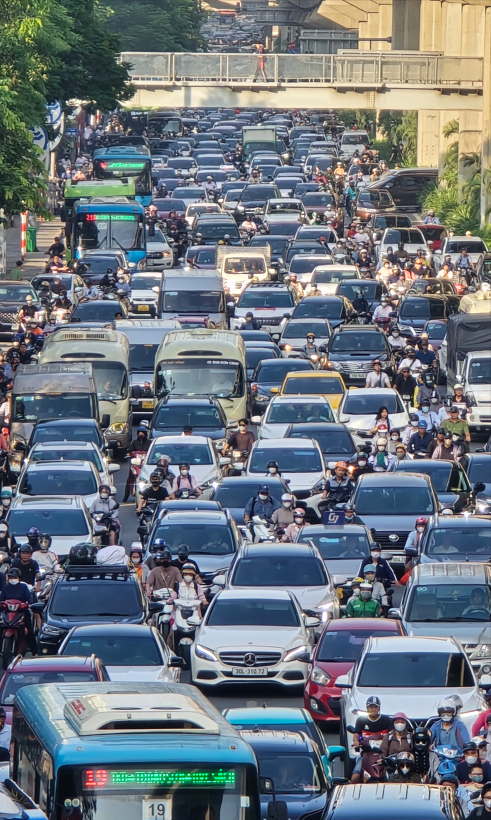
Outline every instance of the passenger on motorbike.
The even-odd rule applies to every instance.
[[[137,428],[137,434],[135,439],[130,444],[126,453],[131,456],[133,453],[135,457],[137,453],[147,453],[150,445],[148,437],[148,429],[142,425]],[[128,477],[126,483],[123,499],[123,504],[127,501],[130,495],[135,495],[135,486],[136,476],[132,470],[132,466],[130,461]]]
[[[117,279],[117,283],[118,295],[121,290],[126,298],[130,298],[131,294],[131,287],[127,282],[124,273],[118,273]]]
[[[434,437],[428,431],[428,424],[425,419],[419,418],[416,431],[411,436],[408,443],[408,452],[412,454],[418,453],[422,453],[426,454],[428,448]]]
[[[120,524],[117,515],[119,504],[111,498],[111,488],[107,485],[101,484],[99,488],[99,497],[95,499],[89,509],[91,515],[101,513],[108,518],[109,524],[108,528],[109,532],[109,544],[114,546],[117,542],[117,534],[119,534]]]
[[[14,536],[9,533],[9,526],[8,522],[4,520],[0,520],[0,571],[5,572],[9,563],[18,550],[18,545]]]
[[[385,321],[389,322],[391,317],[391,313],[394,311],[394,307],[388,298],[384,293],[381,297],[381,302],[376,308],[373,314],[373,319],[375,322],[380,321]]]
[[[473,782],[487,782],[491,781],[491,764],[488,760],[483,761],[479,761],[479,755],[477,743],[471,740],[463,746],[464,760],[457,764],[456,769],[456,774],[461,784]],[[479,764],[482,768],[481,774],[483,778],[481,781],[473,780],[471,773],[475,764]]]
[[[326,481],[322,495],[322,500],[330,503],[323,506],[332,506],[336,504],[341,504],[347,502],[351,496],[354,490],[354,483],[348,473],[348,465],[343,461],[338,461],[335,466],[334,471]]]
[[[429,367],[433,367],[435,363],[436,359],[436,355],[433,351],[429,349],[429,343],[428,339],[422,339],[420,342],[420,348],[415,354],[415,358],[420,361],[422,365],[426,365]]]
[[[376,449],[369,458],[369,463],[372,465],[375,472],[383,472],[387,470],[391,462],[392,458],[387,449],[387,442],[386,438],[378,438],[376,442]]]
[[[449,697],[441,701],[437,710],[440,719],[434,723],[431,728],[431,740],[433,745],[438,746],[452,746],[456,747],[462,752],[465,744],[470,740],[468,731],[466,726],[462,721],[458,719],[458,713],[454,701]]]
[[[198,599],[203,607],[206,607],[208,603],[202,586],[197,581],[197,574],[193,564],[188,562],[182,567],[182,580],[176,584],[172,593],[172,598],[180,600],[194,600]]]
[[[374,565],[376,569],[376,579],[384,584],[393,584],[398,585],[399,583],[396,579],[395,575],[390,566],[387,560],[381,557],[381,546],[375,541],[370,548],[370,557],[364,558],[361,563],[358,573],[359,577],[363,577],[365,567],[370,564]]]
[[[188,545],[183,543],[184,544],[179,545],[177,551],[177,559],[172,560],[172,566],[177,567],[182,574],[182,569],[185,564],[189,564],[193,566],[195,570],[197,577],[198,582],[201,583],[200,575],[200,571],[198,565],[194,560],[189,558],[190,549]]]
[[[145,584],[150,571],[148,565],[143,562],[143,551],[141,546],[132,545],[129,552],[129,557],[128,566],[139,578],[141,583]]]
[[[269,485],[263,484],[258,488],[257,495],[250,498],[246,504],[244,511],[244,523],[250,523],[255,515],[271,521],[273,512],[279,505],[274,501],[269,492]]]
[[[412,751],[414,756],[415,764],[414,770],[420,777],[422,782],[435,782],[435,778],[440,762],[437,754],[430,750],[431,738],[430,732],[428,728],[421,726],[417,726],[412,733]]]
[[[162,486],[162,477],[159,471],[153,471],[150,476],[150,485],[148,486],[141,492],[139,505],[136,512],[139,513],[148,503],[157,502],[167,499],[169,495],[166,488]]]
[[[368,464],[368,457],[367,453],[363,449],[356,455],[356,465],[354,470],[352,474],[352,481],[355,482],[359,479],[360,476],[365,474],[374,472],[372,464]],[[348,506],[344,508],[347,510]]]
[[[440,420],[438,414],[431,410],[430,401],[429,399],[423,399],[420,405],[417,413],[419,421],[424,420],[426,423],[428,432],[433,433],[440,427]]]
[[[56,572],[62,572],[58,557],[51,549],[52,539],[51,535],[47,533],[43,533],[39,535],[39,549],[32,553],[33,560],[37,562],[40,568],[44,568],[49,571]]]
[[[392,726],[392,720],[389,716],[381,714],[380,709],[381,704],[380,699],[376,696],[370,696],[366,702],[366,709],[367,715],[357,717],[354,728],[355,729],[353,743],[361,745],[362,750],[368,746],[370,738],[376,735],[380,737],[381,742]],[[356,783],[362,779],[362,762],[363,754],[356,761],[351,782]]]
[[[359,316],[368,315],[370,312],[370,306],[365,296],[363,289],[359,289],[355,298],[354,298],[352,303],[353,307]]]
[[[394,760],[385,760],[386,766],[393,767],[393,771],[388,773],[388,778],[390,782],[407,783],[421,783],[421,776],[414,771],[415,767],[415,759],[413,754],[409,751],[405,750],[398,753]]]
[[[363,574],[364,580],[371,585],[373,599],[378,601],[383,606],[387,606],[389,603],[384,584],[377,580],[376,579],[376,567],[372,564],[367,564],[364,568]]]
[[[15,600],[31,605],[33,602],[33,596],[27,584],[21,581],[21,570],[17,567],[11,566],[7,573],[7,582],[0,593],[0,601]],[[24,616],[24,621],[26,629],[29,648],[33,656],[37,655],[37,646],[33,631],[32,619],[30,610],[26,610]]]
[[[151,598],[152,592],[167,588],[169,591],[169,597],[172,597],[172,593],[175,588],[182,580],[182,576],[180,570],[176,567],[172,565],[172,555],[169,549],[165,549],[153,555],[155,566],[150,571],[146,580],[146,592],[148,597]]]
[[[287,526],[281,540],[284,542],[292,542],[296,540],[301,529],[305,526],[309,526],[309,523],[305,521],[305,511],[300,508],[294,509],[294,519],[292,523]]]
[[[462,785],[460,785],[456,774],[450,772],[446,772],[439,777],[440,784],[451,788],[451,789],[455,794],[457,802],[460,803],[465,818],[474,817],[478,817],[482,820],[486,820],[487,811],[483,811],[479,814],[479,809],[474,808],[468,792]],[[491,808],[491,800],[490,803]]]
[[[293,523],[294,519],[293,502],[294,500],[292,495],[288,493],[284,493],[281,497],[281,506],[272,513],[272,520],[276,527],[279,528],[286,529],[289,525]]]
[[[72,303],[68,297],[66,291],[61,291],[53,306],[54,310],[61,310],[68,311],[73,307]]]
[[[365,618],[368,617],[382,617],[382,608],[379,602],[372,597],[372,585],[364,580],[360,585],[360,593],[359,597],[350,601],[346,606],[345,617]]]
[[[170,496],[171,500],[176,498],[176,493],[185,489],[190,491],[194,495],[201,495],[202,491],[198,487],[195,477],[190,474],[188,462],[182,462],[179,466],[179,475],[174,480],[172,486],[172,491]]]

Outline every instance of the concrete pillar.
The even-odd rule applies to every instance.
[[[484,55],[485,45],[484,41],[485,29],[485,21],[486,9],[484,6],[470,5],[465,4],[462,8],[462,48],[461,52],[462,56],[470,56],[472,57]]]
[[[393,0],[392,19],[392,50],[419,50],[420,46],[420,14],[421,0]]]
[[[443,134],[444,129],[447,124],[454,120],[459,121],[460,114],[460,110],[447,110],[445,111],[440,111],[440,128],[439,151],[439,173],[441,174],[444,170],[444,163],[446,152],[451,145],[459,140],[459,134],[458,132],[447,138]]]
[[[418,111],[417,165],[423,167],[438,167],[439,163],[440,149],[440,117],[439,112],[433,111]]]
[[[420,51],[442,51],[442,4],[441,0],[421,0],[420,15]]]
[[[443,49],[446,56],[462,56],[462,3],[456,2],[444,2],[442,7],[443,15],[442,24],[443,32]]]
[[[491,216],[486,214],[491,207],[491,194],[486,191],[485,171],[491,171],[491,8],[486,8],[484,31],[484,75],[482,125],[482,145],[481,162],[483,181],[481,188],[481,225],[491,222]],[[488,178],[487,183],[491,192],[491,182]]]

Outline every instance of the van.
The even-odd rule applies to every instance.
[[[270,278],[272,274],[277,272],[269,267],[271,263],[271,247],[266,244],[260,247],[239,248],[233,251],[227,246],[217,246],[216,255],[216,264],[228,293],[232,296],[239,296],[251,280],[264,281]]]
[[[228,310],[222,277],[217,270],[187,270],[178,269],[170,271],[165,275],[160,293],[158,308],[158,317],[165,320],[174,319],[181,320],[188,325],[202,327],[206,324],[221,329],[227,328],[229,317]]]
[[[340,147],[340,156],[350,158],[356,151],[363,152],[364,148],[370,144],[370,139],[367,130],[357,129],[359,130],[345,130],[341,138]]]
[[[155,396],[162,399],[172,393],[172,397],[214,397],[221,404],[228,421],[236,421],[247,416],[246,363],[246,354],[244,342],[240,334],[231,330],[201,329],[169,331],[157,352],[154,381]]]
[[[153,385],[153,375],[155,367],[155,355],[167,332],[180,328],[179,322],[175,320],[164,321],[153,319],[148,319],[136,320],[119,320],[118,325],[118,331],[124,333],[130,344],[129,361],[129,374],[131,397],[132,415],[141,418],[151,417],[154,405],[153,386],[150,396],[144,389],[145,382],[149,382]]]
[[[78,328],[71,325],[64,325],[49,335],[45,342],[41,355],[42,363],[90,362],[97,393],[100,414],[109,416],[109,423],[105,432],[107,443],[111,440],[114,457],[123,457],[131,440],[131,428],[132,422],[129,389],[129,341],[123,333],[109,328]]]

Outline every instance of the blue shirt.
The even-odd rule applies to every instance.
[[[430,444],[433,440],[433,436],[427,431],[423,437],[421,437],[419,432],[416,432],[410,437],[407,450],[410,452],[426,450]]]
[[[468,255],[464,256],[460,254],[455,263],[456,267],[465,268],[467,268],[471,266],[472,261]]]
[[[438,746],[444,745],[457,747],[462,751],[464,744],[469,741],[469,733],[464,723],[460,720],[454,719],[448,729],[444,729],[441,720],[436,721],[431,728],[431,742]]]
[[[243,513],[251,518],[255,515],[266,518],[271,518],[273,512],[278,506],[269,495],[267,501],[263,501],[257,496],[249,498]]]
[[[423,364],[429,365],[433,363],[436,357],[434,351],[428,350],[426,353],[421,349],[415,353],[415,359],[417,359]]]
[[[7,583],[0,594],[0,600],[4,601],[9,600],[16,600],[27,603],[32,604],[32,595],[27,585],[20,581],[18,584],[14,585]]]

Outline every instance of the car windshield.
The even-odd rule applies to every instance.
[[[260,485],[258,481],[254,481],[249,483],[238,482],[233,479],[225,480],[219,484],[213,496],[213,500],[219,502],[223,508],[231,509],[234,508],[245,508],[248,500],[256,495]],[[285,485],[279,482],[273,482],[268,479],[269,493],[278,506],[280,504],[281,496],[286,492]]]
[[[374,227],[378,229],[381,229],[389,227],[406,227],[411,228],[411,222],[409,217],[403,216],[379,215],[375,218]]]
[[[89,534],[88,521],[81,509],[32,509],[28,506],[10,511],[8,519],[10,534],[24,539],[28,527],[37,527],[40,532],[46,532],[54,536],[62,536],[66,537],[75,536],[80,537],[80,540],[85,540]]]
[[[96,469],[101,472],[104,468],[98,451],[92,448],[85,448],[78,450],[75,444],[68,449],[44,448],[32,451],[29,457],[30,463],[36,462],[57,461],[75,461],[73,460],[87,461],[93,463]]]
[[[224,420],[222,419],[216,405],[211,405],[187,406],[182,404],[176,405],[168,405],[164,404],[158,409],[157,414],[152,423],[152,427],[157,429],[176,428],[180,429],[185,425],[189,425],[195,430],[202,428],[209,428],[216,430],[225,426]]]
[[[294,425],[289,434],[289,438],[307,438],[316,440],[318,443],[324,456],[335,454],[350,456],[356,452],[356,447],[349,433],[343,429],[337,429],[332,431],[319,429],[308,430],[296,430]]]
[[[192,443],[193,444],[160,442],[157,440],[152,446],[148,455],[147,463],[151,465],[156,464],[163,455],[168,455],[171,464],[176,465],[186,462],[192,465],[209,465],[213,464],[213,459],[211,450],[208,444]],[[180,417],[182,420],[183,416],[181,413]]]
[[[149,372],[153,373],[155,364],[155,356],[159,345],[155,344],[130,344],[130,354],[129,361],[130,371],[137,372]]]
[[[17,287],[13,285],[11,286],[3,282],[0,286],[0,302],[13,302],[20,303],[25,302],[27,296],[32,296],[35,303],[37,302],[37,296],[35,290],[29,285]]]
[[[481,556],[489,554],[489,547],[491,536],[491,529],[489,525],[473,526],[471,531],[468,526],[450,527],[438,527],[430,531],[424,551],[428,556],[435,556],[439,561],[447,556],[451,561],[460,560],[457,556],[461,555],[465,556],[475,554]]]
[[[386,407],[390,415],[405,412],[399,396],[395,393],[358,395],[358,391],[353,391],[347,395],[343,406],[342,413],[350,415],[375,415],[379,410],[381,406]]]
[[[166,546],[173,554],[177,554],[178,547],[184,542],[189,546],[190,552],[194,555],[229,555],[235,552],[235,546],[232,532],[228,525],[219,525],[207,522],[198,524],[189,523],[189,519],[175,524],[159,524],[153,534],[153,539],[164,539]]]
[[[317,558],[302,557],[301,561],[296,555],[289,556],[281,551],[279,555],[254,556],[253,558],[243,558],[236,563],[231,582],[232,586],[255,587],[292,587],[327,586],[329,582],[322,562]]]
[[[101,438],[95,425],[84,426],[84,424],[71,426],[64,423],[59,426],[52,424],[45,425],[39,424],[34,428],[31,441],[32,445],[39,442],[50,442],[73,441],[93,442],[99,446],[102,444]]]
[[[474,360],[471,363],[469,374],[469,383],[480,385],[480,384],[491,385],[491,358],[490,359]]]
[[[483,240],[477,239],[466,239],[460,240],[455,240],[453,239],[448,242],[445,248],[445,253],[460,253],[465,247],[470,254],[476,253],[486,253],[487,249]]]
[[[282,339],[287,339],[298,338],[305,339],[306,344],[306,337],[308,333],[314,333],[316,337],[320,337],[324,339],[329,337],[329,328],[326,322],[320,322],[311,321],[307,322],[289,322],[282,334]]]
[[[181,291],[164,291],[163,312],[167,312],[185,314],[202,314],[217,313],[223,310],[223,294],[218,291],[214,292],[210,291],[194,291],[185,290]]]
[[[236,257],[225,259],[224,266],[224,274],[245,274],[254,273],[252,274],[266,273],[266,265],[264,257]]]
[[[359,192],[358,201],[360,203],[379,204],[382,206],[389,206],[393,204],[391,196],[387,192],[381,191],[373,191],[363,190]]]
[[[122,314],[124,318],[127,316],[127,311],[123,304],[118,300],[98,300],[84,303],[79,303],[72,314],[71,321],[90,322],[110,322],[114,321],[118,313]]]
[[[445,338],[447,331],[447,327],[446,323],[434,322],[433,323],[429,322],[425,329],[429,336],[430,340],[442,340]]]
[[[89,657],[94,654],[106,667],[117,666],[129,666],[133,667],[150,666],[161,666],[163,662],[162,656],[157,647],[156,641],[151,637],[139,635],[136,644],[134,637],[112,635],[108,636],[88,635],[79,636],[75,632],[64,647],[61,655],[66,656],[72,656]]]
[[[282,389],[283,394],[339,394],[346,391],[340,378],[322,377],[313,377],[302,377],[298,378],[292,377],[288,377]]]
[[[395,248],[399,243],[408,244],[414,244],[421,245],[424,249],[426,243],[422,233],[419,229],[411,229],[400,228],[396,229],[388,229],[383,241],[385,245],[391,245]]]
[[[215,247],[210,247],[198,251],[195,258],[195,264],[210,264],[214,265],[216,260],[216,251]]]
[[[280,237],[276,239],[272,237],[261,236],[257,237],[254,237],[250,243],[250,247],[259,247],[269,245],[272,254],[277,255],[282,253],[288,241],[286,237]]]
[[[343,309],[343,304],[341,300],[332,300],[323,302],[312,299],[303,299],[294,310],[293,318],[317,318],[336,319],[341,318],[341,314]],[[316,279],[317,282],[325,280]]]
[[[194,224],[194,229],[196,233],[201,233],[205,240],[216,243],[218,240],[223,239],[226,234],[230,235],[230,240],[239,244],[240,240],[238,229],[235,223],[230,223],[227,221],[220,221],[216,223],[212,223],[208,220],[200,220],[198,224],[199,217],[198,216]],[[213,260],[215,257],[215,247],[213,250]]]
[[[472,458],[468,460],[468,463],[466,469],[467,474],[472,484],[482,481],[485,483],[491,483],[491,456],[488,454],[473,454]]]
[[[260,290],[250,287],[245,289],[239,298],[238,305],[238,309],[249,308],[288,308],[294,306],[294,301],[292,293],[287,290],[274,290],[276,289]]]
[[[357,282],[341,281],[336,288],[336,295],[340,295],[344,296],[351,302],[362,294],[369,302],[373,300],[379,300],[383,292],[381,285],[375,281],[371,282],[367,280],[363,280],[363,282]],[[373,336],[376,334],[361,334],[364,341],[369,335]],[[356,278],[352,276],[351,279]]]
[[[375,630],[350,629],[336,631],[334,630],[326,630],[319,643],[316,655],[316,660],[323,662],[354,662],[358,660],[365,642],[369,637],[392,637],[396,634],[393,630],[373,629]]]
[[[272,460],[277,462],[279,467],[280,472],[291,473],[309,473],[322,472],[324,468],[320,455],[316,449],[304,447],[303,449],[299,443],[298,447],[282,449],[279,445],[278,449],[257,447],[252,453],[249,469],[251,473],[258,473],[267,474],[267,464]]]
[[[341,531],[335,531],[331,533],[331,527],[327,527],[325,532],[312,534],[309,529],[302,530],[298,540],[307,543],[312,542],[318,549],[321,555],[324,560],[349,560],[347,559],[361,560],[369,556],[369,542],[367,534],[364,531],[359,534],[345,534]]]
[[[291,402],[272,402],[267,415],[267,424],[289,424],[326,421],[335,421],[331,407],[327,402],[317,402],[313,403],[305,402],[297,403],[292,400]]]
[[[261,383],[282,383],[287,373],[291,372],[300,371],[313,370],[313,364],[308,361],[294,360],[290,359],[286,360],[279,360],[273,364],[260,367],[256,374],[256,381]]]
[[[460,583],[453,583],[450,577],[448,584],[435,585],[427,584],[414,586],[408,606],[406,617],[408,621],[490,621],[490,591],[486,585],[465,584],[461,583],[464,579],[459,577]]]
[[[80,418],[93,416],[93,405],[92,396],[87,394],[68,393],[63,395],[51,393],[52,394],[36,394],[14,395],[13,400],[13,407],[12,420],[23,422],[35,422],[39,419],[65,418],[70,415]]]
[[[446,313],[445,308],[446,306],[444,301],[439,299],[432,299],[412,297],[408,297],[403,301],[400,314],[400,319],[415,318],[445,318]]]
[[[420,651],[416,653],[406,652],[388,653],[373,651],[366,655],[359,673],[356,686],[364,688],[403,688],[409,690],[418,690],[422,688],[452,688],[471,687],[475,686],[474,677],[464,654],[458,653],[436,652],[430,654]]]
[[[138,275],[132,277],[131,279],[130,286],[133,291],[138,291],[142,290],[151,291],[153,287],[158,287],[161,283],[161,278],[156,276],[138,274]],[[164,241],[163,237],[158,241]]]
[[[311,273],[319,264],[320,260],[314,256],[304,255],[298,255],[291,260],[289,272],[293,274]]]
[[[418,516],[435,513],[434,501],[427,486],[415,486],[408,485],[395,487],[361,486],[355,500],[357,515],[379,515],[386,516],[411,515]]]
[[[164,393],[176,396],[212,396],[234,398],[243,395],[244,389],[243,369],[241,364],[231,360],[205,359],[201,357],[193,358],[189,357],[173,360],[169,363],[164,361],[160,365],[158,375]]]
[[[277,352],[271,348],[246,348],[246,357],[247,369],[248,371],[253,370],[256,368],[260,361],[264,360],[275,359],[278,357]]]
[[[336,353],[371,353],[382,354],[386,352],[386,343],[384,335],[378,332],[370,333],[363,333],[341,332],[333,337],[329,352]]]
[[[317,284],[338,283],[346,279],[353,279],[354,275],[352,270],[343,271],[338,268],[331,270],[326,270],[314,271],[311,282],[313,284]],[[342,303],[338,301],[339,311]]]
[[[76,618],[99,617],[133,618],[141,615],[142,611],[141,593],[138,595],[136,583],[125,582],[121,581],[108,582],[98,579],[92,582],[70,582],[56,584],[50,598],[50,611],[53,616]],[[134,642],[132,642],[133,652],[135,651]]]
[[[60,670],[53,670],[25,672],[16,672],[8,675],[2,691],[1,700],[2,705],[13,705],[16,693],[25,686],[36,686],[41,684],[56,683],[92,682],[97,680],[95,672],[85,671],[64,671]]]
[[[273,202],[269,203],[268,208],[268,214],[275,213],[280,213],[299,212],[303,209],[301,203],[293,201],[289,202],[279,201],[281,202]],[[279,182],[281,183],[281,179]]]
[[[334,198],[330,194],[322,193],[313,192],[304,194],[302,201],[305,206],[317,206],[315,207],[332,205],[334,202]]]
[[[321,782],[318,770],[313,758],[307,755],[276,753],[268,753],[260,749],[254,748],[253,740],[250,739],[258,760],[260,777],[273,781],[276,793],[281,794],[300,794],[317,793],[321,791]]]
[[[30,465],[26,471],[20,483],[19,490],[20,494],[32,496],[43,495],[49,496],[54,495],[80,495],[85,496],[97,493],[98,483],[92,471],[83,471],[77,468],[60,470],[53,464],[52,468],[39,470],[34,466]]]
[[[260,185],[262,186],[249,186],[242,191],[240,201],[244,203],[255,201],[266,201],[270,199],[278,198],[278,194],[275,186]]]
[[[420,472],[427,475],[431,478],[432,484],[437,493],[453,492],[455,493],[470,492],[470,487],[463,470],[459,469],[458,465],[453,462],[448,462],[425,460],[424,462],[418,461],[410,468],[410,461],[402,461],[394,468],[398,472]]]
[[[299,627],[299,618],[297,612],[291,600],[287,599],[256,599],[227,598],[218,596],[212,605],[211,611],[207,621],[207,626],[251,626],[274,627]]]

